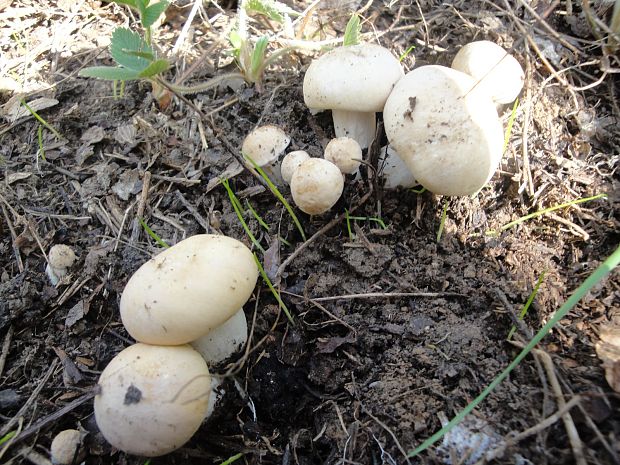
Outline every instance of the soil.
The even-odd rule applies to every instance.
[[[413,459],[405,456],[466,406],[514,359],[521,347],[619,243],[619,161],[618,59],[601,48],[600,32],[589,27],[579,2],[529,2],[544,24],[518,2],[322,2],[306,13],[297,32],[309,42],[341,37],[350,14],[361,7],[363,40],[380,42],[399,56],[415,46],[401,61],[407,70],[423,64],[449,65],[458,47],[472,40],[490,39],[510,50],[526,69],[527,77],[502,165],[487,187],[471,198],[443,198],[424,191],[373,189],[366,170],[361,180],[348,179],[343,197],[328,214],[312,218],[296,210],[308,238],[347,210],[362,220],[340,220],[319,235],[276,276],[274,271],[304,242],[293,221],[274,196],[236,162],[244,136],[258,124],[276,124],[292,137],[291,150],[302,149],[317,157],[333,133],[329,112],[312,115],[303,103],[303,72],[317,51],[297,50],[267,70],[261,86],[221,87],[173,101],[163,110],[153,98],[148,83],[127,82],[121,97],[115,97],[110,82],[76,77],[80,68],[95,63],[110,64],[105,42],[115,27],[132,21],[125,8],[90,0],[82,2],[0,1],[1,47],[8,64],[3,83],[2,159],[0,265],[0,334],[4,343],[0,365],[0,416],[3,434],[18,431],[1,452],[5,463],[46,463],[52,438],[65,428],[81,429],[86,464],[144,464],[146,459],[120,453],[105,442],[93,419],[92,398],[99,374],[116,353],[133,342],[119,321],[118,302],[130,274],[163,247],[136,222],[139,215],[168,245],[198,233],[223,233],[251,245],[217,177],[231,175],[231,189],[263,218],[268,230],[246,209],[245,220],[265,250],[264,264],[295,321],[290,324],[266,285],[260,283],[244,309],[252,330],[247,352],[211,370],[222,377],[226,392],[217,410],[185,446],[151,464],[219,463],[242,452],[238,463],[325,464],[485,464],[485,453],[496,450],[492,463],[514,464],[620,463],[620,400],[608,384],[594,349],[600,327],[620,317],[618,273],[595,287],[553,330],[539,347],[550,355],[566,402],[580,395],[580,405],[570,411],[586,461],[576,455],[563,421],[557,421],[514,443],[510,436],[533,427],[558,410],[557,400],[537,357],[528,356],[469,416],[459,429],[464,440],[441,441]],[[166,77],[172,82],[196,62],[188,80],[198,82],[235,66],[224,54],[236,4],[206,4]],[[56,243],[71,245],[79,259],[57,286],[52,286],[45,273],[47,250]],[[194,3],[178,1],[154,36],[163,53],[169,53]],[[42,129],[43,160],[38,141],[39,123],[29,115],[11,120],[11,109],[20,95],[57,101],[38,112],[63,138]],[[495,236],[487,233],[532,212],[607,192],[607,196],[526,221]],[[511,343],[506,336],[542,274],[541,288]],[[282,26],[257,14],[250,19],[252,37],[278,32]],[[612,10],[592,1],[596,14],[607,23]],[[286,1],[295,11],[304,11],[310,2]],[[512,108],[499,109],[506,128]],[[562,71],[555,79],[549,67]],[[292,202],[288,187],[281,191]]]

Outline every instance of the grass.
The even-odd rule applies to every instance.
[[[10,440],[16,435],[17,431],[10,431],[0,439],[0,446],[4,445],[6,443]]]
[[[352,216],[349,215],[349,211],[345,208],[345,218],[347,226],[347,229],[350,240],[352,240],[355,238],[355,234],[352,232],[351,225],[351,220],[356,221],[369,221],[376,222],[383,229],[387,229],[387,226],[381,218],[370,217]]]
[[[219,465],[229,465],[242,457],[243,457],[244,454],[242,453],[238,453],[230,457],[226,460],[220,463]]]
[[[245,220],[243,216],[241,203],[232,190],[229,183],[228,179],[222,179],[221,183],[227,191],[228,195],[234,210],[244,230],[250,239],[254,246],[264,254],[265,252],[264,248],[260,244],[254,235],[251,231]]]
[[[509,374],[532,350],[550,331],[592,288],[600,283],[620,262],[620,246],[575,290],[575,291],[563,305],[557,310],[553,316],[538,332],[509,365],[506,369],[499,374],[483,391],[448,423],[419,446],[408,454],[411,457],[415,457],[435,443],[451,430],[479,405]]]
[[[508,146],[513,126],[516,116],[517,109],[519,102],[518,97],[514,102],[513,108],[507,124],[507,130],[506,128],[504,143],[502,153],[504,153]]]
[[[256,264],[263,279],[269,288],[274,297],[277,301],[281,309],[283,310],[291,324],[295,324],[292,316],[286,305],[283,301],[279,292],[275,288],[266,273],[256,254],[253,253]]]
[[[39,155],[40,153],[41,158],[45,161],[47,161],[45,155],[45,151],[43,141],[43,134],[42,136],[43,130],[43,126],[39,124],[37,132],[37,138],[39,149],[40,150],[36,153]]]
[[[258,222],[265,230],[269,231],[270,228],[258,213],[252,206],[249,201],[246,200],[246,204],[248,208],[252,214]]]
[[[140,223],[143,228],[152,239],[156,241],[157,244],[165,248],[169,248],[170,246],[153,231],[142,218],[138,218],[139,223]]]
[[[399,58],[399,62],[401,62],[415,49],[415,45],[411,45],[413,46],[408,47],[405,51]]]
[[[547,214],[551,212],[579,204],[607,197],[607,194],[603,193],[590,197],[578,199],[565,203],[547,208],[519,218],[502,226],[497,230],[487,230],[485,234],[488,236],[498,236],[502,232],[531,219]]]
[[[436,238],[436,242],[439,243],[441,239],[445,225],[445,223],[447,215],[447,211],[448,203],[447,199],[444,199],[443,204],[442,212],[441,216],[440,223]]]
[[[413,188],[410,189],[410,191],[419,195],[420,195],[427,191],[428,190],[424,187],[420,187],[419,189]]]
[[[41,158],[46,161],[44,146],[43,141],[43,134],[42,132],[44,127],[54,134],[55,137],[59,139],[63,139],[63,136],[44,119],[22,99],[20,102],[35,119],[42,125],[38,127],[37,134],[37,141],[39,149],[37,153],[40,154]]]
[[[265,171],[255,163],[253,159],[245,154],[243,154],[244,158],[250,161],[254,168],[265,182],[270,190],[283,205],[292,219],[300,233],[304,242],[306,241],[306,236],[303,228],[298,218],[295,214],[290,204],[286,200],[275,185],[269,178]]]
[[[547,271],[543,271],[537,280],[537,282],[533,290],[521,311],[519,315],[519,320],[523,320],[529,309],[541,286],[545,276],[546,272]],[[507,337],[507,340],[510,340],[517,328],[513,325],[511,328]]]

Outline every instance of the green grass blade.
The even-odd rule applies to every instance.
[[[410,188],[410,191],[419,195],[420,195],[427,191],[428,190],[424,187],[422,187],[418,189],[412,188]]]
[[[269,227],[252,206],[248,200],[246,200],[246,204],[248,208],[252,214],[259,223],[265,230],[269,231]]]
[[[140,223],[143,228],[147,233],[156,243],[165,248],[169,248],[170,246],[153,231],[142,218],[138,218],[139,223]]]
[[[514,103],[511,114],[509,118],[505,135],[504,143],[502,153],[504,153],[509,143],[513,125],[516,117],[516,111],[519,103],[519,99],[517,98],[514,102]]]
[[[351,224],[351,218],[349,215],[348,209],[345,209],[345,217],[349,239],[352,240],[355,238],[354,234],[352,233]]]
[[[254,252],[254,257],[256,264],[263,279],[269,288],[275,298],[286,315],[291,324],[295,324],[293,318],[286,305],[281,298],[280,294],[275,288],[271,282],[258,258]]]
[[[243,457],[244,454],[243,453],[239,453],[230,457],[226,460],[220,463],[219,465],[229,465],[237,460],[242,457]]]
[[[349,20],[346,26],[343,41],[343,46],[356,45],[360,43],[360,36],[361,28],[360,17],[355,12]]]
[[[45,156],[45,152],[44,147],[42,134],[43,130],[43,126],[40,125],[38,126],[37,135],[39,149],[39,153],[41,157],[44,161],[47,161]]]
[[[0,439],[0,446],[1,446],[10,440],[16,435],[17,431],[11,431],[1,438]]]
[[[413,46],[408,47],[405,51],[399,58],[399,62],[401,62],[415,49],[415,45],[411,45]]]
[[[253,159],[245,154],[243,154],[244,158],[250,161],[253,166],[263,179],[266,183],[271,191],[276,197],[283,205],[289,214],[295,224],[301,235],[303,240],[306,241],[306,236],[302,226],[299,220],[295,214],[292,208],[277,188],[269,178],[262,168],[257,165],[253,160]]]
[[[447,210],[448,204],[446,199],[444,199],[440,223],[436,238],[436,242],[439,243],[441,239],[445,225],[445,223],[447,215]]]
[[[45,120],[33,109],[28,105],[23,98],[20,102],[37,121],[42,124],[45,128],[49,130],[59,139],[64,139],[62,135]]]
[[[250,239],[254,246],[264,254],[265,251],[251,231],[244,218],[243,219],[242,209],[241,205],[238,199],[230,187],[228,179],[221,179],[221,183],[227,191],[228,195],[234,210],[244,230]]]
[[[523,320],[523,319],[527,313],[541,286],[547,271],[543,271],[537,280],[536,284],[533,290],[521,311],[519,315],[519,320]],[[517,328],[513,325],[511,328],[507,337],[507,340],[510,340]]]
[[[552,318],[539,331],[517,356],[510,365],[485,388],[479,396],[470,403],[446,425],[411,452],[409,453],[409,457],[415,457],[428,448],[450,431],[453,427],[461,421],[483,401],[508,375],[550,331],[584,296],[589,291],[606,277],[620,262],[620,247],[618,247],[574,292],[562,306],[557,310]]]
[[[487,230],[485,235],[495,236],[502,232],[528,220],[541,216],[548,213],[574,205],[608,197],[607,194],[603,193],[594,196],[575,200],[569,202],[544,209],[525,216],[504,225],[498,230]]]
[[[383,220],[380,218],[370,217],[350,216],[349,215],[349,219],[353,220],[366,221],[370,221],[378,223],[382,229],[387,229],[387,227]]]

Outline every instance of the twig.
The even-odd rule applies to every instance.
[[[392,293],[371,293],[353,294],[334,296],[310,298],[307,299],[316,302],[321,302],[339,300],[341,300],[375,298],[398,298],[415,297],[430,298],[453,297],[466,297],[466,295],[464,294],[452,292],[396,292]],[[306,298],[303,296],[284,291],[281,292],[301,298]]]
[[[332,318],[340,323],[344,326],[349,329],[354,333],[357,334],[357,330],[353,327],[337,316],[325,308],[325,307],[318,303],[316,299],[308,298],[304,296],[282,290],[279,292],[289,295],[303,299],[311,303]]]
[[[346,213],[342,213],[335,218],[320,229],[312,236],[298,247],[290,256],[285,259],[279,267],[275,275],[276,279],[282,276],[283,273],[287,266],[304,250],[319,237],[344,220]],[[372,194],[373,190],[369,188],[369,191],[363,196],[358,204],[349,211],[349,214],[354,212],[368,200]]]
[[[13,333],[13,326],[11,325],[8,330],[5,336],[2,347],[2,351],[0,355],[0,378],[3,372],[8,354]]]
[[[151,173],[149,171],[145,171],[143,178],[143,184],[135,219],[134,220],[130,241],[131,243],[135,243],[138,239],[140,234],[141,229],[141,225],[139,219],[142,219],[144,214],[150,186]]]
[[[28,399],[15,415],[15,416],[8,421],[0,430],[0,437],[4,437],[19,420],[20,417],[22,417],[30,406],[36,399],[56,368],[58,363],[58,359],[56,357],[51,364],[43,378],[38,385],[34,390]]]
[[[209,226],[208,222],[204,219],[193,205],[185,198],[181,192],[177,190],[175,194],[178,199],[183,205],[192,215],[204,230],[207,234],[209,231]]]
[[[22,273],[24,272],[24,267],[20,252],[18,247],[16,243],[17,236],[10,218],[4,204],[2,204],[2,209],[5,220],[10,231],[11,236],[12,240],[12,246],[19,272]],[[7,201],[2,198],[2,199],[5,203]]]
[[[32,425],[15,437],[16,442],[24,440],[37,433],[49,424],[56,421],[65,415],[97,395],[97,390],[93,388],[93,391],[85,394],[65,405],[58,410],[48,415],[33,425]]]
[[[385,429],[392,438],[400,452],[404,456],[406,463],[410,465],[409,457],[393,432],[389,427],[375,416],[362,404],[362,408],[365,413],[384,429]]]
[[[567,404],[564,397],[560,384],[556,375],[552,359],[545,351],[538,349],[533,349],[534,354],[540,358],[549,378],[550,384],[555,395],[557,403],[560,409],[565,409]],[[579,465],[587,465],[583,450],[583,444],[579,436],[577,429],[569,412],[567,411],[562,416],[573,452],[576,464]]]
[[[529,58],[529,54],[527,57],[525,94],[524,103],[524,119],[522,129],[522,157],[524,177],[527,184],[527,190],[530,198],[533,198],[535,192],[533,182],[529,159],[528,148],[530,117],[530,112],[532,103],[531,94],[531,67]]]
[[[170,53],[172,56],[176,55],[178,51],[184,43],[188,35],[191,24],[199,8],[202,4],[202,0],[194,0],[194,4],[183,27],[181,32],[178,37]]]

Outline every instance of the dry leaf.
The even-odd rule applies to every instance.
[[[19,95],[14,95],[2,108],[0,114],[5,117],[8,121],[12,123],[23,117],[30,116],[31,113],[22,103],[23,96]],[[41,97],[27,103],[31,110],[38,112],[44,109],[52,107],[58,104],[58,100],[51,98]]]
[[[23,180],[29,178],[32,174],[33,173],[23,172],[18,172],[16,173],[10,173],[7,177],[7,182],[9,185],[18,181]]]
[[[596,345],[596,351],[599,358],[602,362],[605,372],[606,380],[614,391],[620,392],[620,325],[611,323],[606,326],[602,327],[600,331],[600,340]]]

